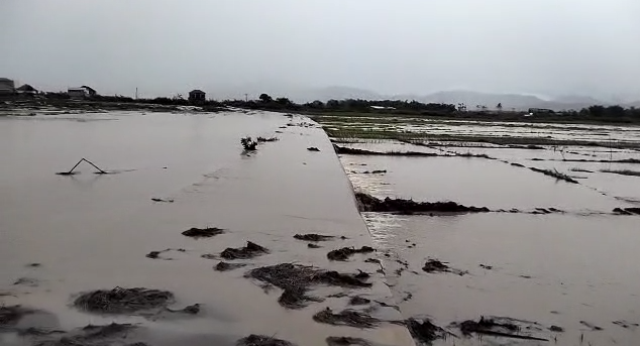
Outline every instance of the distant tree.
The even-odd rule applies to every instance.
[[[588,108],[588,111],[590,115],[596,117],[600,117],[604,116],[605,112],[605,108],[603,106],[597,105],[593,105]]]
[[[261,101],[265,103],[269,103],[273,101],[273,98],[267,94],[265,93],[264,93],[259,96],[260,101]]]
[[[463,103],[458,103],[458,111],[465,112],[467,111],[467,106]]]
[[[286,106],[291,105],[292,103],[289,99],[284,97],[280,97],[275,100],[275,102],[281,105]]]
[[[624,113],[626,113],[624,108],[618,105],[614,105],[607,108],[606,111],[607,112],[609,116],[616,117],[623,117],[627,114]]]
[[[502,111],[503,108],[502,103],[498,103],[496,107],[496,108],[498,111]]]
[[[341,101],[333,100],[334,99],[327,101],[326,106],[328,108],[332,109],[336,109],[340,107],[341,103]]]

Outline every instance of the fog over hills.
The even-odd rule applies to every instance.
[[[558,111],[565,110],[577,110],[594,105],[606,105],[619,104],[625,107],[640,106],[640,101],[624,102],[615,102],[597,99],[589,96],[575,95],[565,95],[557,97],[511,93],[491,93],[461,90],[441,91],[424,95],[410,94],[387,95],[364,89],[336,86],[323,88],[287,87],[277,87],[271,86],[263,87],[256,85],[236,89],[220,88],[210,88],[211,96],[216,99],[242,99],[246,96],[251,99],[256,99],[262,92],[267,93],[274,97],[286,97],[295,102],[304,103],[319,100],[325,102],[332,99],[338,100],[347,99],[382,100],[413,100],[424,103],[444,103],[457,105],[462,103],[466,105],[468,110],[474,110],[483,105],[489,109],[496,109],[497,105],[501,104],[504,110],[525,110],[529,108],[546,108]]]

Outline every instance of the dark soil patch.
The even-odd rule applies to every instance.
[[[262,137],[257,137],[257,142],[274,142],[279,140],[279,138],[277,137],[272,137],[268,138]]]
[[[429,273],[440,272],[447,272],[450,270],[449,266],[438,260],[433,259],[429,259],[423,268],[424,271]]]
[[[131,324],[125,324],[111,323],[113,324],[100,326],[88,325],[79,331],[68,334],[57,340],[50,340],[37,343],[34,346],[100,346],[121,345],[125,345],[123,340],[127,338],[127,334],[137,328]],[[136,343],[126,344],[127,346],[146,346],[146,344],[137,341]]]
[[[0,306],[0,327],[13,325],[19,321],[23,316],[33,313],[34,311],[24,308],[19,305],[12,306]]]
[[[310,151],[315,152],[319,152],[320,150],[316,147],[308,147],[307,150]]]
[[[442,262],[436,259],[428,259],[422,269],[428,273],[451,273],[456,274],[462,276],[468,273],[468,272],[453,268],[449,267],[445,262]]]
[[[295,309],[305,307],[307,301],[316,301],[319,299],[305,295],[307,290],[313,286],[322,284],[341,287],[356,288],[371,287],[371,283],[367,283],[361,279],[357,278],[355,274],[346,274],[333,271],[327,271],[308,266],[286,263],[276,265],[257,268],[248,272],[246,276],[275,286],[285,290],[279,299],[279,303],[286,308]]]
[[[479,321],[468,320],[463,322],[454,324],[459,328],[463,335],[468,336],[474,334],[480,334],[504,337],[527,340],[548,341],[547,339],[540,338],[528,335],[518,334],[521,333],[522,329],[518,324],[514,323],[516,320],[505,318],[486,318],[482,317]],[[531,327],[526,328],[528,332],[532,332]]]
[[[381,261],[378,259],[373,258],[369,258],[364,261],[364,262],[368,263],[372,263],[381,264]]]
[[[22,277],[15,281],[13,285],[22,286],[34,287],[38,287],[39,283],[39,282],[37,279],[25,277]]]
[[[328,346],[350,346],[354,345],[359,346],[371,346],[372,344],[368,340],[360,338],[346,337],[327,337],[326,342]]]
[[[392,199],[388,197],[382,200],[364,193],[356,193],[355,195],[360,211],[367,212],[393,212],[403,214],[423,213],[430,212],[455,213],[486,212],[491,211],[485,207],[464,206],[453,202],[437,202],[433,203],[427,202],[416,202],[411,200],[397,199]]]
[[[299,240],[308,241],[318,242],[321,241],[327,241],[332,240],[336,237],[334,236],[323,235],[317,234],[312,234],[298,234],[294,235],[294,238]]]
[[[251,137],[243,137],[245,138],[241,138],[241,144],[243,147],[245,151],[255,151],[258,143],[255,141],[253,141]]]
[[[231,260],[236,259],[247,259],[259,256],[270,252],[265,248],[255,243],[248,241],[246,246],[241,248],[228,248],[223,251],[220,256],[223,258]]]
[[[381,321],[366,314],[361,312],[350,310],[345,310],[339,313],[335,314],[329,307],[317,313],[313,317],[314,321],[326,324],[348,326],[358,328],[375,328]]]
[[[361,172],[364,174],[383,174],[387,173],[387,170],[374,170],[372,171],[367,171]]]
[[[41,264],[39,263],[31,263],[27,265],[27,267],[34,268],[41,267]]]
[[[248,264],[242,263],[232,263],[221,261],[213,268],[217,271],[228,271],[240,268],[245,266]]]
[[[318,245],[313,243],[309,243],[307,244],[308,248],[313,248],[315,249],[320,248],[322,247]]]
[[[164,251],[152,251],[146,255],[147,258],[156,259],[158,259],[160,254]]]
[[[160,256],[163,253],[168,252],[174,250],[180,252],[186,252],[186,250],[184,249],[174,249],[168,248],[163,250],[157,251],[152,251],[145,256],[145,257],[153,259],[157,259],[172,260],[172,258],[164,258]]]
[[[564,332],[564,329],[561,327],[554,325],[552,325],[549,329],[550,331],[555,332]]]
[[[484,269],[487,270],[492,270],[493,268],[493,266],[481,264],[479,266]]]
[[[82,310],[97,313],[123,314],[165,307],[173,301],[173,295],[171,292],[144,288],[123,288],[117,287],[111,290],[98,290],[82,294],[74,302],[74,306]]]
[[[370,303],[372,301],[369,299],[358,296],[353,296],[349,301],[349,305],[366,305]]]
[[[633,327],[637,327],[640,325],[637,323],[631,323],[627,321],[621,320],[617,321],[613,321],[612,323],[626,329]]]
[[[175,310],[167,308],[167,311],[174,313],[182,313],[186,314],[195,315],[199,313],[200,311],[200,304],[195,303],[197,304],[189,305],[182,309]]]
[[[525,166],[519,163],[512,163],[509,165],[513,166],[518,167],[525,167]]]
[[[349,248],[345,247],[340,249],[330,251],[327,255],[327,259],[334,261],[347,261],[349,257],[357,253],[370,253],[376,250],[371,247],[367,246],[363,246],[359,249],[353,248],[354,247]]]
[[[580,321],[580,325],[581,324],[587,327],[593,331],[600,331],[604,329],[600,327],[592,324],[588,322],[584,321]]]
[[[430,344],[435,340],[445,338],[448,333],[442,328],[433,324],[429,319],[425,319],[421,321],[411,318],[406,321],[406,325],[410,332],[413,338],[418,341],[423,343]]]
[[[173,203],[174,201],[174,199],[170,199],[156,198],[152,198],[150,199],[154,202],[167,203]]]
[[[262,335],[255,335],[253,334],[249,336],[241,339],[236,342],[235,346],[297,346],[292,343],[287,341],[266,336]]]
[[[640,215],[640,208],[615,208],[613,211],[613,213],[625,215],[632,215],[637,214],[635,215]]]
[[[197,228],[192,228],[186,231],[182,232],[182,234],[189,237],[200,238],[205,238],[212,237],[216,235],[222,234],[224,233],[224,229],[216,228],[218,227],[215,227],[211,228],[205,228],[201,229]]]

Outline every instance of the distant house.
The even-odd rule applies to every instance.
[[[15,92],[15,84],[13,80],[6,78],[0,78],[0,94],[5,95],[10,94],[14,94]]]
[[[88,86],[84,86],[84,84],[81,88],[85,89],[87,92],[89,97],[92,97],[97,95],[97,91],[94,89]]]
[[[89,95],[87,90],[84,88],[69,88],[67,94],[68,92],[69,97],[74,100],[80,100],[84,99]]]
[[[25,84],[20,87],[16,89],[16,93],[27,96],[31,95],[31,96],[35,95],[39,93],[37,89],[28,84]]]
[[[198,90],[197,89],[189,92],[189,101],[194,102],[202,102],[206,100],[206,93],[200,90]]]
[[[529,113],[532,114],[552,114],[556,113],[554,111],[550,109],[534,108],[529,108]]]

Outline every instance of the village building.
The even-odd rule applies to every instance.
[[[197,89],[189,92],[189,101],[192,102],[204,102],[206,99],[206,93],[200,90],[198,90]]]

